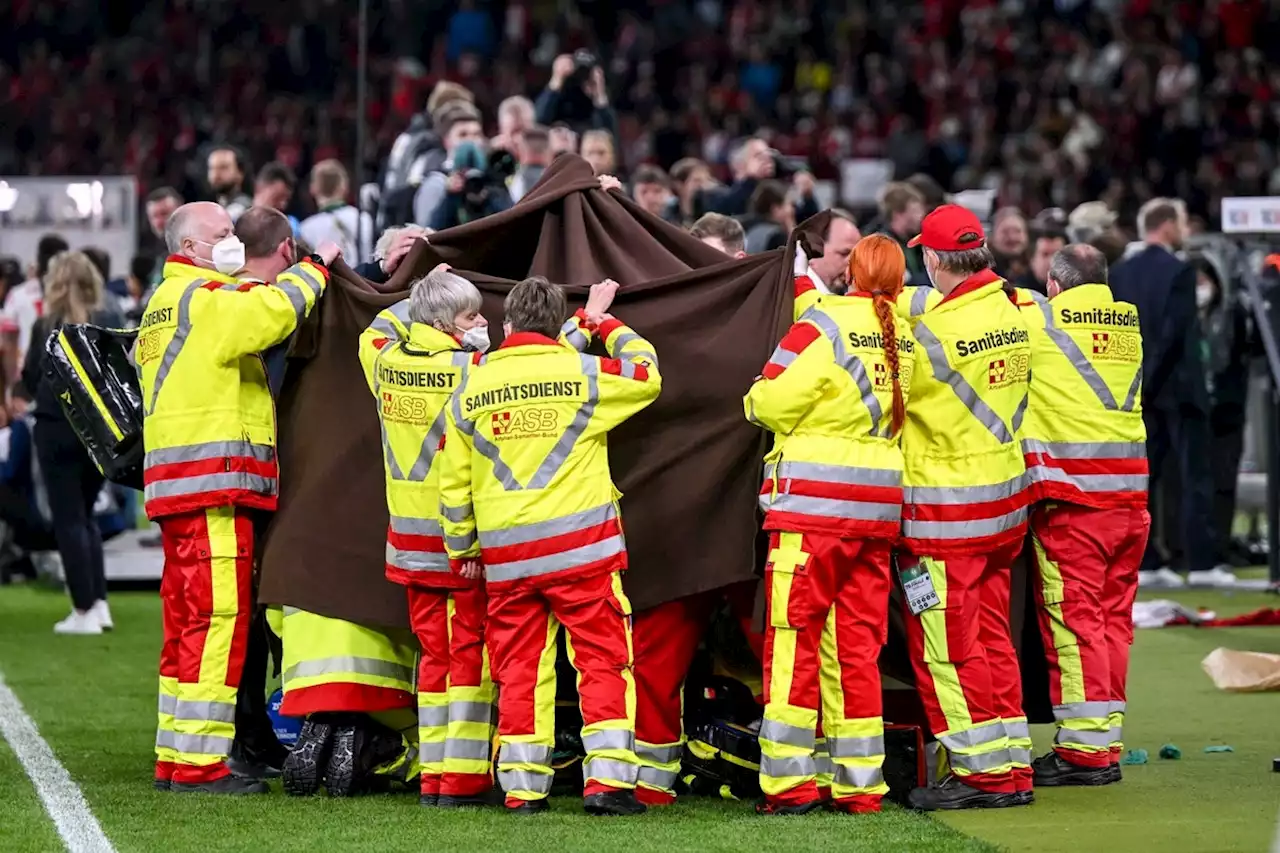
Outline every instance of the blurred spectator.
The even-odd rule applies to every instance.
[[[120,307],[120,301],[128,296],[127,282],[124,277],[113,278],[112,274],[111,257],[107,251],[99,247],[85,247],[82,251],[94,265],[104,282],[104,295],[103,304],[123,315],[123,311]]]
[[[470,53],[485,59],[493,58],[496,47],[496,39],[492,20],[488,11],[476,9],[474,0],[460,0],[457,10],[448,21],[447,54],[450,63],[457,63],[464,53]]]
[[[427,239],[432,229],[412,224],[387,228],[379,238],[374,248],[374,260],[356,267],[355,272],[359,275],[376,283],[384,283],[414,247],[419,239]]]
[[[704,243],[736,259],[746,257],[745,244],[745,233],[741,224],[737,220],[719,213],[706,213],[695,222],[690,229],[690,234]]]
[[[659,167],[651,165],[642,165],[635,170],[632,179],[632,196],[639,206],[654,216],[661,218],[666,215],[671,197],[666,173]]]
[[[582,135],[581,150],[581,155],[592,167],[596,175],[613,174],[616,170],[616,157],[613,137],[609,132],[602,130],[588,130]]]
[[[265,206],[285,213],[295,236],[299,236],[299,223],[296,218],[286,213],[297,186],[297,177],[294,171],[286,165],[277,161],[273,161],[265,164],[258,172],[254,181],[253,206]]]
[[[129,276],[126,281],[128,296],[121,304],[127,322],[130,326],[139,324],[145,302],[155,276],[156,259],[148,255],[137,255],[131,260]]]
[[[53,628],[59,634],[100,634],[111,618],[106,601],[106,585],[101,534],[94,518],[94,505],[105,481],[63,414],[55,393],[44,377],[44,348],[36,347],[29,350],[23,364],[23,383],[34,404],[34,444],[48,499],[56,540],[74,610]],[[122,317],[103,311],[103,281],[92,261],[82,252],[65,251],[49,263],[45,315],[36,323],[36,337],[43,337],[64,324],[92,322],[103,325],[120,325]]]
[[[444,201],[449,190],[450,178],[456,174],[461,177],[455,170],[454,158],[460,147],[466,144],[474,148],[484,143],[480,112],[470,103],[455,101],[440,109],[435,117],[435,129],[444,146],[445,158],[436,169],[422,178],[414,199],[413,220],[419,224],[430,227],[437,210]]]
[[[925,215],[943,204],[948,203],[948,195],[940,184],[930,175],[923,173],[916,173],[907,178],[905,182],[913,187],[920,193],[924,203]]]
[[[9,417],[7,410],[0,408],[0,419],[6,421],[0,432],[0,518],[12,532],[12,541],[22,553],[16,562],[0,566],[0,583],[7,583],[17,576],[35,578],[37,574],[29,556],[35,552],[56,550],[57,546],[52,530],[40,512],[36,496],[30,416]]]
[[[491,148],[517,152],[523,133],[536,125],[534,104],[528,98],[521,96],[511,96],[502,101],[498,108],[498,134],[490,140]]]
[[[5,377],[10,380],[18,378],[20,369],[31,343],[36,322],[43,312],[44,284],[52,259],[57,255],[68,250],[69,244],[57,234],[47,234],[38,241],[36,264],[33,277],[12,289],[7,294],[0,322],[0,331],[3,335]]]
[[[821,256],[809,260],[809,275],[816,275],[827,289],[835,293],[844,293],[848,286],[848,259],[853,249],[862,236],[856,221],[849,211],[837,208],[831,211],[830,223],[823,237],[823,252]]]
[[[779,181],[770,179],[759,182],[750,199],[747,214],[741,219],[746,236],[746,252],[751,253],[763,252],[785,246],[790,232],[795,226],[795,208],[789,196],[786,185]]]
[[[587,130],[601,130],[616,137],[618,126],[617,116],[611,106],[604,70],[595,56],[588,51],[580,51],[577,55],[561,54],[553,60],[550,80],[535,102],[537,123],[550,126],[562,121],[580,132]],[[587,67],[580,67],[579,62],[594,63]]]
[[[578,149],[578,134],[566,125],[560,124],[549,128],[549,140],[552,158],[562,153],[575,153]]]
[[[139,250],[154,257],[153,272],[158,277],[168,252],[164,237],[164,230],[169,218],[176,209],[183,204],[183,197],[173,187],[163,186],[150,192],[146,197],[145,211],[148,227],[140,241]],[[149,284],[158,283],[158,278]]]
[[[1107,206],[1105,202],[1091,201],[1079,205],[1072,211],[1067,220],[1067,234],[1071,242],[1091,242],[1114,227],[1117,217]]]
[[[211,149],[207,156],[207,183],[217,202],[226,209],[233,221],[253,204],[245,190],[246,164],[239,150],[231,146],[219,145]]]
[[[696,158],[685,158],[676,162],[672,167],[670,175],[675,195],[675,204],[671,214],[671,219],[679,224],[686,224],[701,219],[705,204],[704,191],[709,190],[715,186],[710,169],[705,162]]]
[[[347,170],[338,160],[325,160],[315,165],[310,174],[309,190],[318,210],[316,214],[304,220],[297,229],[297,235],[312,246],[319,246],[326,242],[336,243],[341,249],[343,257],[352,268],[371,259],[375,235],[373,218],[366,212],[361,212],[348,201],[351,190]]]
[[[733,184],[726,189],[708,192],[707,208],[734,217],[748,212],[748,205],[760,181],[772,178],[774,174],[774,162],[771,149],[763,139],[752,138],[743,142],[731,152],[729,161],[732,172]]]
[[[480,143],[468,141],[460,144],[453,150],[449,164],[451,171],[446,180],[446,194],[432,216],[428,226],[435,230],[445,230],[508,209],[513,205],[504,181],[490,170],[487,153]]]
[[[526,195],[541,178],[552,159],[549,131],[542,126],[531,126],[520,131],[516,141],[517,159],[518,163],[516,171],[508,183],[508,187],[513,204]]]
[[[468,89],[456,83],[442,81],[435,86],[427,100],[425,112],[414,115],[408,127],[396,137],[384,168],[378,214],[378,228],[384,229],[413,218],[417,194],[425,178],[441,168],[447,156],[440,129],[441,120],[446,109],[459,102],[473,105],[474,97]]]
[[[14,256],[0,256],[0,305],[3,305],[5,298],[10,291],[20,285],[25,279],[20,261]]]
[[[1049,267],[1053,257],[1067,242],[1065,233],[1058,230],[1041,230],[1037,228],[1033,232],[1033,240],[1028,271],[1015,281],[1016,284],[1047,296],[1047,278]]]
[[[919,247],[910,247],[906,244],[919,233],[921,221],[924,215],[924,200],[919,191],[906,182],[888,183],[882,190],[879,197],[880,233],[886,233],[898,241],[905,254],[908,284],[930,284],[924,268],[922,253]]]
[[[1008,271],[1014,259],[1025,258],[1029,245],[1029,233],[1026,220],[1021,211],[1014,207],[1005,207],[997,211],[993,218],[990,239],[990,247],[996,260],[995,269],[1007,278],[1015,277]]]

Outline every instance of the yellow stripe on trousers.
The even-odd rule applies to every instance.
[[[836,608],[833,603],[825,623],[821,640],[819,673],[823,714],[824,746],[831,768],[825,784],[830,786],[832,796],[837,799],[860,795],[883,795],[889,791],[882,774],[884,758],[884,718],[850,718],[847,714],[836,619]],[[824,774],[819,773],[819,785],[824,787]]]
[[[549,613],[543,648],[539,661],[537,679],[533,695],[534,734],[505,736],[500,739],[498,770],[499,783],[508,797],[526,801],[544,799],[550,792],[553,774],[550,764],[554,743],[557,636],[561,625],[554,615]]]
[[[491,752],[496,720],[494,705],[496,693],[491,677],[487,650],[482,647],[480,685],[455,685],[451,675],[448,686],[448,726],[443,771],[448,774],[488,775],[492,769]],[[451,662],[453,657],[456,608],[454,595],[450,593],[448,600],[448,638]]]

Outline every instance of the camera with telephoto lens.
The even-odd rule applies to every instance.
[[[807,158],[783,155],[778,150],[770,150],[769,154],[773,163],[775,177],[782,180],[789,180],[797,173],[811,171]]]
[[[586,49],[578,49],[573,53],[574,69],[569,79],[572,86],[583,87],[589,80],[594,68],[599,65],[599,59],[594,53]]]

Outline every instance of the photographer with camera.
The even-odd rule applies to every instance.
[[[578,132],[595,129],[604,130],[617,138],[617,116],[609,102],[604,70],[595,54],[588,50],[580,49],[574,53],[558,55],[553,63],[551,78],[547,86],[537,98],[535,105],[537,123],[548,127],[562,121]]]
[[[514,169],[514,161],[507,151],[491,159],[487,153],[479,111],[470,103],[454,103],[437,115],[437,130],[444,142],[447,156],[442,166],[424,179],[414,199],[414,222],[439,231],[510,207],[511,201],[503,183]]]
[[[733,183],[727,188],[704,189],[700,209],[732,216],[741,216],[749,212],[749,203],[761,182],[775,178],[781,181],[790,183],[794,193],[796,221],[802,221],[820,211],[814,196],[814,180],[805,162],[801,158],[786,157],[770,147],[764,139],[753,137],[741,143],[730,155]]]

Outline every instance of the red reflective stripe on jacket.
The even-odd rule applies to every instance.
[[[960,521],[975,521],[999,517],[1027,507],[1027,496],[1025,490],[1017,495],[993,501],[958,504],[935,504],[917,503],[909,505],[910,518],[919,521],[955,522]]]
[[[387,542],[398,550],[442,554],[446,553],[443,537],[419,534],[399,533],[388,527]]]
[[[619,376],[624,376],[623,369],[623,363],[620,359],[606,358],[599,359],[599,368],[602,373]],[[633,364],[634,374],[631,378],[641,382],[647,381],[649,375],[647,370],[643,365]]]
[[[600,324],[595,333],[602,342],[607,340],[612,333],[626,324],[615,318],[611,318]]]
[[[838,536],[846,538],[899,540],[900,522],[860,520],[852,521],[824,516],[770,509],[766,514],[761,528],[765,531],[782,531],[786,532],[803,531],[811,533]]]
[[[1070,458],[1058,458],[1042,453],[1024,453],[1024,460],[1030,481],[1029,489],[1029,502],[1048,500],[1067,502],[1100,509],[1147,507],[1149,494],[1144,490],[1084,490],[1073,484],[1054,479],[1048,469],[1053,469],[1072,476],[1149,475],[1149,467],[1147,458],[1080,459]]]
[[[549,556],[606,540],[622,533],[618,518],[613,518],[601,524],[559,535],[508,546],[486,548],[482,546],[482,562],[487,565],[515,562]]]
[[[806,322],[794,324],[779,344],[778,348],[797,355],[822,336],[820,330],[812,324]],[[786,365],[770,360],[765,366],[761,376],[766,379],[774,379],[786,370]]]
[[[798,297],[806,293],[817,289],[811,278],[807,275],[803,276],[799,276],[794,279],[794,295]]]
[[[175,515],[204,511],[211,508],[231,506],[247,509],[275,511],[278,505],[277,495],[267,495],[247,489],[221,489],[145,500],[145,510],[149,517],[159,519]]]
[[[245,472],[276,480],[278,476],[278,467],[276,461],[262,461],[251,457],[236,456],[213,458],[189,462],[181,462],[149,466],[144,471],[144,485],[164,481],[178,480],[228,472]]]
[[[783,481],[785,488],[779,488],[779,494],[789,494],[849,501],[859,501],[871,503],[894,503],[901,504],[903,499],[903,488],[899,486],[876,486],[858,485],[792,478],[787,478]],[[766,479],[760,491],[761,495],[772,495],[773,480]]]

